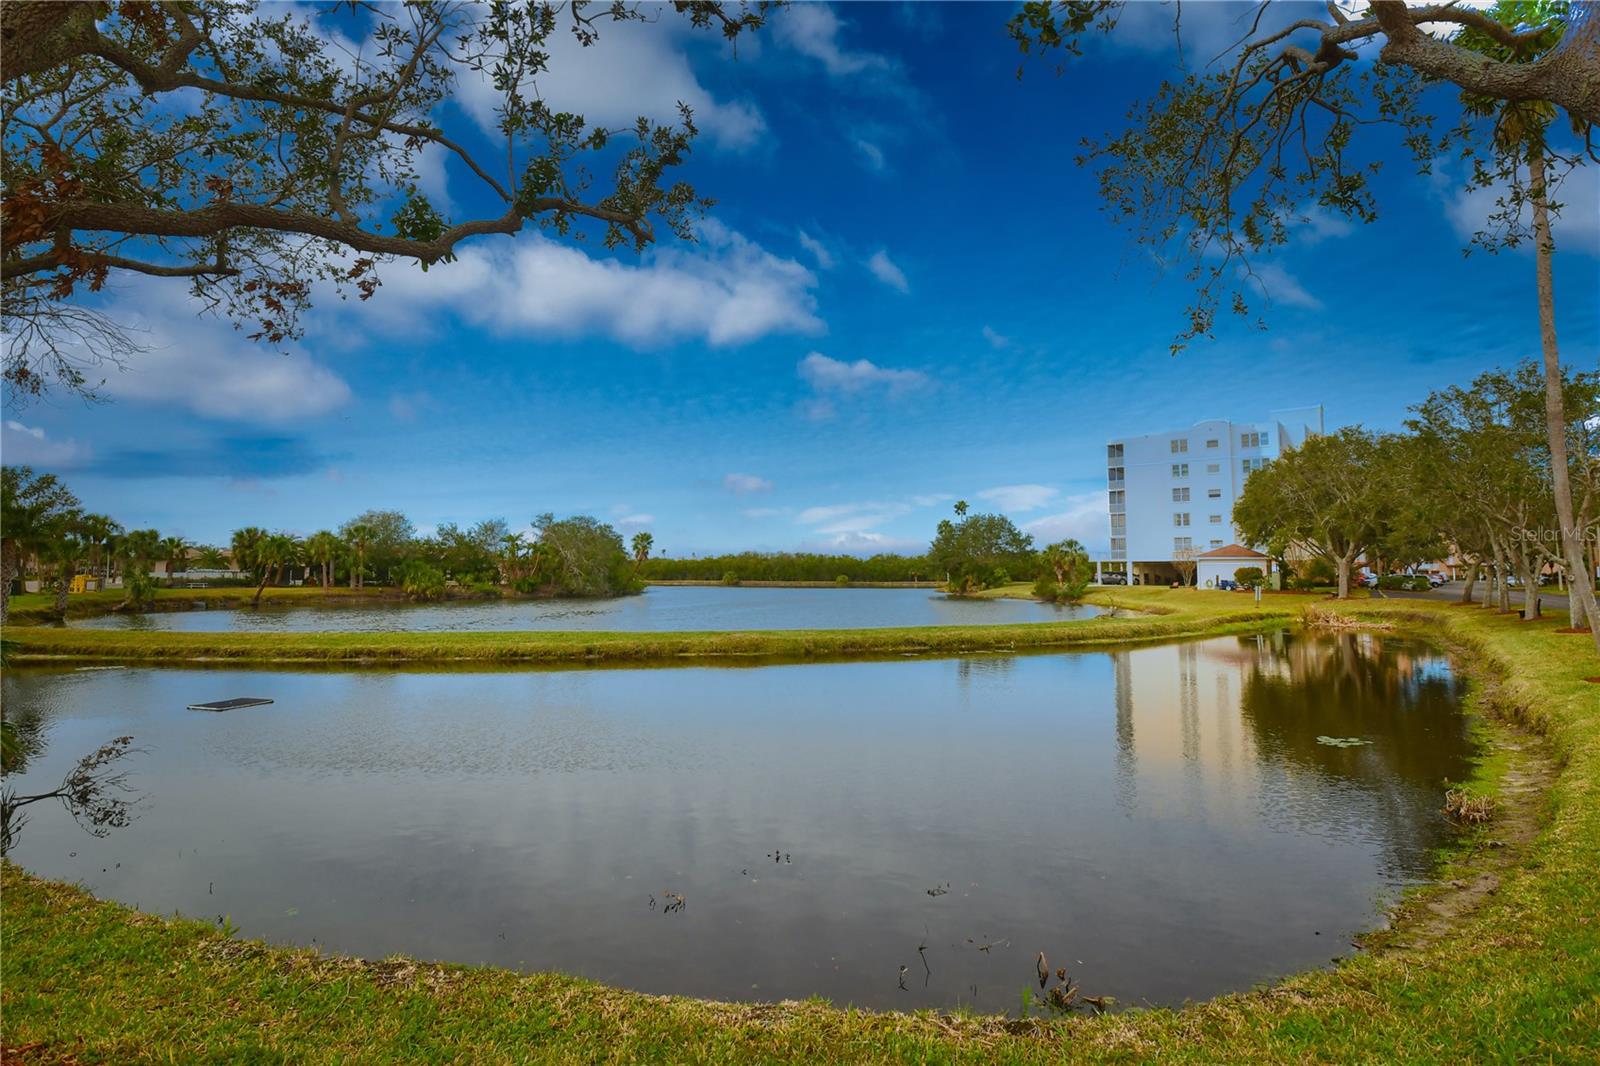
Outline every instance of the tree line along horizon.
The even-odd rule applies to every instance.
[[[226,549],[147,529],[127,530],[108,516],[90,513],[55,475],[4,467],[3,568],[7,604],[14,580],[29,570],[54,594],[61,615],[75,576],[121,574],[128,606],[146,604],[157,586],[152,570],[242,570],[260,598],[266,587],[287,584],[298,567],[306,584],[363,588],[369,581],[422,601],[450,594],[608,596],[640,591],[645,581],[933,582],[960,596],[1016,581],[1033,581],[1039,599],[1080,600],[1094,577],[1094,565],[1082,543],[1070,538],[1040,548],[1005,515],[973,513],[959,500],[953,518],[940,521],[927,551],[919,555],[754,552],[671,558],[652,556],[653,536],[641,530],[627,542],[611,525],[589,516],[539,515],[524,534],[497,517],[466,526],[446,522],[424,537],[399,510],[369,510],[337,527],[302,537],[252,526],[238,528]],[[1438,389],[1412,408],[1403,432],[1372,432],[1355,425],[1313,438],[1248,476],[1232,517],[1246,542],[1269,553],[1292,586],[1332,588],[1348,597],[1357,564],[1390,574],[1454,554],[1467,565],[1466,600],[1482,572],[1485,599],[1510,608],[1508,577],[1530,590],[1522,611],[1538,616],[1538,576],[1566,568],[1556,525],[1540,368],[1527,363],[1478,375],[1469,385]],[[1565,378],[1569,469],[1591,569],[1600,532],[1600,373],[1574,372]],[[1194,583],[1193,560],[1179,560],[1185,584]],[[1574,596],[1572,625],[1588,624]]]

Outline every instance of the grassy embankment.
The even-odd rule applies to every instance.
[[[273,587],[264,590],[262,602],[273,607],[296,606],[323,606],[401,598],[398,590],[374,587],[357,590],[339,586],[325,590],[319,587]],[[202,602],[209,610],[249,607],[256,593],[253,587],[217,587],[198,589],[161,588],[156,590],[150,610],[158,612],[187,610]],[[8,625],[48,624],[55,619],[55,597],[53,593],[23,593],[11,596]],[[69,595],[67,609],[68,618],[89,617],[111,613],[125,600],[125,592],[119,588]]]
[[[672,1061],[1029,1062],[1594,1062],[1600,1051],[1600,687],[1583,679],[1600,671],[1585,637],[1556,634],[1561,619],[1531,624],[1487,611],[1419,601],[1358,601],[1335,608],[1340,615],[1435,636],[1455,648],[1479,680],[1475,700],[1543,735],[1560,768],[1545,792],[1521,797],[1524,807],[1539,807],[1536,834],[1496,848],[1497,825],[1473,836],[1486,861],[1503,863],[1475,904],[1443,929],[1435,918],[1448,888],[1412,895],[1390,932],[1373,937],[1373,950],[1258,992],[1227,996],[1186,1008],[1050,1020],[844,1010],[821,1003],[729,1004],[630,993],[575,978],[392,960],[374,963],[232,940],[207,924],[145,915],[5,866],[0,995],[7,1048],[38,1044],[39,1061],[480,1062]],[[1227,617],[1234,601],[1225,594],[1183,592],[1217,617]],[[1135,590],[1156,604],[1158,590]]]
[[[1190,590],[1140,589],[1093,592],[1090,601],[1103,607],[1130,607],[1116,616],[1056,623],[870,629],[731,632],[342,632],[222,633],[78,629],[55,627],[7,626],[4,633],[16,661],[209,661],[295,663],[379,662],[452,663],[670,662],[686,660],[804,659],[1045,649],[1238,631],[1282,624],[1317,596],[1271,596],[1259,608],[1244,595],[1209,596]]]

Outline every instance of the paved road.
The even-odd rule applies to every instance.
[[[1460,599],[1464,583],[1457,581],[1423,592],[1415,592],[1396,590],[1374,590],[1374,594],[1389,598],[1426,599],[1453,601]],[[1545,613],[1566,613],[1568,609],[1568,599],[1566,594],[1553,587],[1544,587],[1539,592],[1541,611]],[[1520,608],[1523,602],[1523,592],[1514,588],[1509,595],[1514,607]],[[1486,584],[1480,580],[1475,587],[1473,594],[1475,601],[1481,603]]]

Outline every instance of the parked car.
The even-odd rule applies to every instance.
[[[1126,574],[1119,572],[1108,572],[1102,574],[1100,578],[1100,584],[1105,585],[1125,585],[1128,583]]]
[[[1239,589],[1240,585],[1235,579],[1229,579],[1219,578],[1216,583],[1216,588],[1219,590],[1230,591]]]
[[[1431,572],[1426,575],[1432,588],[1438,588],[1449,582],[1449,578],[1445,575],[1437,572]]]

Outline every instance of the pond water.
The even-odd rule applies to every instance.
[[[1371,634],[1282,633],[1074,654],[755,667],[434,673],[100,668],[7,670],[4,705],[43,747],[10,783],[21,794],[53,788],[77,757],[122,734],[144,750],[128,759],[142,798],[132,825],[95,840],[56,805],[33,805],[12,856],[31,870],[155,912],[228,919],[245,935],[377,957],[392,953],[535,970],[562,970],[645,991],[761,1001],[812,996],[877,1008],[971,1007],[1015,1012],[1042,950],[1090,993],[1165,1005],[1248,987],[1352,952],[1351,935],[1381,922],[1384,900],[1429,873],[1430,853],[1450,832],[1439,812],[1444,779],[1466,777],[1474,754],[1449,661],[1425,645]],[[273,698],[274,704],[217,714],[184,710],[191,702],[244,696]]]
[[[72,621],[73,627],[194,631],[388,631],[549,630],[650,631],[838,629],[942,625],[974,625],[1075,620],[1096,616],[1100,609],[1089,605],[1055,606],[1027,600],[950,598],[936,589],[762,588],[707,586],[653,586],[641,595],[595,600],[470,601],[428,605],[403,604],[392,601],[328,607],[268,607],[240,610],[199,610],[132,615],[116,614]]]

